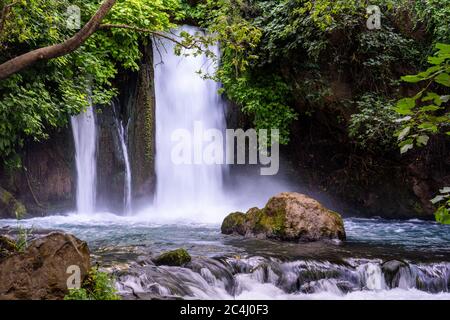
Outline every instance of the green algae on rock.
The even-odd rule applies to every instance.
[[[156,257],[154,261],[156,265],[178,266],[181,266],[191,261],[191,257],[188,252],[184,249],[180,248],[175,250],[169,251],[163,253],[157,257]]]

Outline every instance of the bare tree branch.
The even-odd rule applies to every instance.
[[[97,31],[103,19],[115,4],[116,0],[105,0],[94,15],[91,18],[82,29],[73,36],[65,41],[61,43],[37,49],[31,51],[9,60],[0,65],[0,80],[5,79],[39,61],[41,61],[59,57],[71,53],[77,49],[96,31]]]

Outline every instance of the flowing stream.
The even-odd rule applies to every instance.
[[[77,213],[93,213],[95,210],[96,184],[96,128],[93,107],[89,106],[86,111],[76,116],[71,116],[71,122],[75,146],[76,156],[77,182],[76,195]]]
[[[222,235],[218,224],[158,224],[151,222],[145,217],[108,215],[103,214],[85,215],[75,214],[67,216],[56,216],[23,220],[23,226],[28,227],[65,230],[89,242],[93,260],[114,273],[119,291],[124,297],[134,299],[164,298],[205,299],[450,299],[450,233],[448,227],[435,223],[415,220],[403,221],[391,221],[379,219],[344,219],[348,240],[339,244],[325,242],[307,243],[283,243]],[[192,256],[192,261],[183,267],[156,266],[150,259],[163,251],[175,249],[185,247]],[[0,228],[5,225],[14,225],[15,220],[0,220]]]

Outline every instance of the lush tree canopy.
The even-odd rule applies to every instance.
[[[141,53],[138,46],[147,39],[148,34],[121,28],[112,28],[98,31],[73,53],[51,60],[41,62],[7,79],[0,82],[0,153],[4,159],[15,154],[15,150],[23,145],[25,139],[41,140],[47,138],[49,130],[66,125],[69,115],[78,114],[88,106],[88,93],[93,104],[106,104],[117,93],[111,83],[120,68],[137,70]],[[87,1],[43,0],[22,0],[20,1],[0,1],[1,7],[12,3],[0,35],[0,63],[31,50],[62,42],[78,31],[68,27],[68,7],[75,5],[80,8],[82,27],[99,8],[100,1],[91,0]],[[179,3],[175,0],[118,0],[103,23],[130,25],[151,30],[162,31],[174,27],[169,18],[175,16]],[[15,157],[13,163],[18,163]]]

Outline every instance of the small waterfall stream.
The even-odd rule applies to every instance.
[[[71,117],[71,122],[75,146],[76,156],[77,181],[76,194],[77,211],[78,213],[87,214],[93,213],[95,209],[96,185],[96,128],[93,107],[89,106],[86,111]]]
[[[217,94],[218,84],[211,80],[205,80],[196,72],[207,67],[212,64],[205,55],[196,56],[176,56],[173,52],[173,42],[163,40],[156,44],[154,52],[155,72],[156,114],[156,166],[157,184],[155,200],[155,207],[173,215],[177,209],[183,210],[183,218],[192,218],[206,212],[210,208],[216,206],[221,203],[223,166],[218,164],[209,165],[196,158],[205,146],[204,137],[196,135],[196,130],[200,127],[204,130],[213,129],[225,131],[225,119],[221,97]],[[192,164],[175,164],[172,158],[174,150],[176,144],[183,150],[179,155],[186,156],[192,159]],[[185,134],[180,141],[174,141],[174,133],[181,129]],[[198,32],[198,28],[185,26],[181,29],[190,33]],[[213,51],[218,52],[218,48],[214,46]]]
[[[127,131],[124,127],[123,122],[116,117],[116,124],[120,143],[125,165],[125,170],[124,193],[124,212],[126,215],[130,215],[132,210],[131,182],[131,168],[129,158],[127,143],[126,144],[127,137],[126,133]]]

